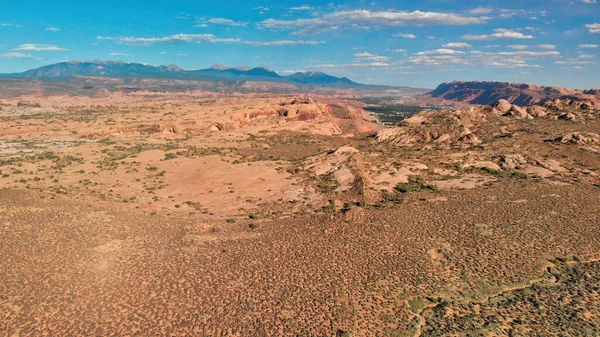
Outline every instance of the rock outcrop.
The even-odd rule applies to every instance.
[[[434,90],[422,96],[425,98],[434,98],[472,104],[488,105],[505,99],[508,103],[520,106],[527,106],[541,103],[558,98],[570,98],[574,100],[583,100],[585,99],[596,102],[600,102],[600,89],[592,89],[583,91],[579,90],[565,88],[538,86],[533,85],[503,82],[453,81],[455,82],[443,83]]]

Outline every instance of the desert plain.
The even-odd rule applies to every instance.
[[[198,91],[179,92],[101,92],[91,96],[62,93],[14,96],[0,99],[0,336],[521,336],[597,336],[600,331],[600,111],[591,103],[559,99],[523,108],[501,100],[497,104],[418,113],[392,127],[386,127],[361,102],[342,95],[249,93],[233,94]]]

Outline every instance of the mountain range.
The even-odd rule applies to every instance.
[[[600,89],[581,90],[565,88],[545,86],[539,86],[521,83],[474,81],[454,81],[440,84],[435,90],[419,97],[424,100],[440,100],[451,101],[469,104],[477,104],[486,105],[494,103],[502,99],[506,100],[513,104],[524,106],[532,105],[558,98],[562,99],[567,98],[574,100],[589,100],[593,102],[600,102]]]
[[[208,69],[194,70],[184,70],[175,65],[162,66],[155,66],[137,63],[127,63],[119,61],[69,61],[49,65],[19,73],[7,74],[0,74],[0,77],[17,78],[55,78],[64,77],[87,76],[130,78],[149,78],[209,81],[261,81],[290,83],[300,86],[307,86],[348,88],[364,86],[345,77],[336,77],[320,72],[297,72],[291,75],[283,76],[265,67],[248,68],[244,67],[231,67],[216,65]]]

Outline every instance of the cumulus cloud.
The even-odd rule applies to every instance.
[[[585,27],[588,28],[590,33],[600,33],[600,23],[594,23],[592,24],[586,24]]]
[[[483,7],[477,7],[477,8],[470,10],[469,13],[475,15],[489,14],[493,11],[492,10],[491,8]]]
[[[517,51],[513,52],[499,52],[498,55],[509,56],[517,56],[536,57],[557,57],[561,55],[560,52],[556,51]]]
[[[20,26],[20,25],[9,23],[0,23],[0,27],[10,27],[19,28]]]
[[[393,35],[395,37],[399,37],[409,39],[414,39],[417,37],[413,34],[406,34],[402,33],[398,33]]]
[[[374,62],[385,62],[389,61],[390,58],[386,56],[381,56],[367,52],[361,52],[363,53],[358,53],[354,54],[355,60],[355,62],[373,61]]]
[[[406,49],[396,49],[392,50],[393,52],[402,53],[406,52]]]
[[[574,61],[571,60],[567,61],[558,61],[554,62],[555,64],[560,65],[583,65],[596,64],[596,62],[590,61]]]
[[[505,39],[533,39],[534,37],[530,35],[526,35],[522,33],[507,29],[494,29],[492,34],[486,35],[471,35],[473,34],[464,35],[463,38],[469,40],[484,40]]]
[[[369,52],[365,52],[355,53],[352,63],[344,64],[319,64],[314,67],[321,68],[380,68],[390,67],[389,61],[391,57],[377,55]]]
[[[587,49],[585,48],[591,49],[600,47],[600,45],[596,44],[579,44],[578,47],[582,49]]]
[[[223,18],[212,18],[206,21],[209,23],[217,24],[221,25],[236,26],[245,26],[248,24],[244,22],[240,22],[229,19]]]
[[[302,6],[292,7],[291,6],[290,10],[295,11],[305,11],[312,10],[313,8],[309,6],[305,5]]]
[[[525,50],[531,48],[536,48],[546,50],[554,50],[556,47],[556,45],[546,44],[539,44],[537,45],[507,45],[507,48],[511,49],[520,50]]]
[[[390,67],[390,64],[383,62],[372,62],[368,63],[361,63],[339,64],[318,64],[313,66],[313,67],[318,68],[343,68],[347,67],[354,68],[381,68]]]
[[[288,40],[266,41],[245,41],[238,38],[219,38],[211,34],[176,34],[164,37],[153,37],[149,38],[141,37],[122,37],[124,36],[114,37],[98,36],[98,40],[107,40],[117,42],[115,43],[136,46],[149,46],[161,44],[173,44],[196,43],[206,43],[210,44],[219,43],[237,43],[255,46],[274,46],[297,45],[316,45],[326,43],[323,41],[301,40]]]
[[[315,34],[347,27],[358,29],[368,29],[372,27],[391,27],[414,26],[439,25],[463,25],[484,23],[489,18],[483,17],[467,16],[451,13],[429,12],[415,11],[411,12],[405,11],[383,11],[354,10],[334,12],[313,18],[289,20],[284,20],[268,19],[259,23],[257,27],[278,30],[294,30],[296,34]]]
[[[124,53],[112,52],[114,53],[110,53],[107,55],[112,56],[133,56],[132,54],[128,54]]]
[[[507,48],[510,49],[521,50],[525,50],[529,48],[529,46],[525,45],[507,45]]]
[[[431,50],[418,52],[413,56],[406,60],[399,61],[393,64],[410,64],[431,67],[438,67],[440,70],[457,65],[474,66],[480,65],[485,67],[500,68],[541,68],[541,66],[533,61],[538,58],[552,57],[555,58],[562,56],[559,52],[554,50],[544,50],[538,51],[520,50],[508,52],[485,52],[477,50],[463,51],[444,48],[443,49]]]
[[[47,31],[56,32],[57,32],[61,30],[60,28],[54,27],[49,27],[44,29]]]
[[[597,0],[582,0],[584,3],[589,4],[593,4],[597,3]]]
[[[454,42],[456,43],[448,43],[443,45],[442,47],[447,48],[472,48],[472,45],[468,43]]]
[[[505,60],[499,61],[494,61],[486,63],[484,64],[487,66],[498,68],[505,68],[509,69],[522,68],[541,68],[541,66],[536,64],[530,64],[523,60],[518,60],[509,59]]]
[[[418,52],[417,56],[412,57],[404,62],[408,63],[433,67],[437,66],[458,65],[456,64],[469,65],[469,60],[458,57],[455,55],[433,55],[419,54]]]
[[[438,50],[433,50],[418,52],[417,55],[458,55],[465,54],[465,52],[464,51],[460,51],[449,49],[436,49]]]
[[[18,47],[13,49],[13,50],[18,51],[66,51],[67,49],[59,47],[55,45],[41,44],[23,44]]]
[[[242,41],[242,43],[255,46],[272,46],[295,45],[314,45],[323,44],[326,42],[322,41],[302,40],[279,40],[275,41],[267,41],[263,42],[257,41]]]
[[[35,56],[18,52],[10,52],[6,53],[0,54],[0,58],[3,59],[37,59]]]
[[[109,40],[120,44],[140,46],[147,46],[159,44],[172,44],[195,43],[231,43],[240,42],[240,39],[230,38],[218,38],[211,34],[176,34],[163,37],[152,37],[148,38],[144,37],[127,37],[123,36],[115,37],[97,36],[98,40]]]

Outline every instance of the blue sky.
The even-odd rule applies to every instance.
[[[339,76],[346,76],[358,82],[432,88],[445,81],[460,80],[494,80],[582,88],[600,87],[600,0],[488,0],[354,1],[330,2],[312,0],[298,1],[249,0],[221,1],[152,1],[114,0],[90,1],[6,0],[0,13],[0,73],[18,72],[65,60],[119,60],[157,65],[176,64],[185,69],[202,69],[215,64],[257,66],[264,65],[282,74],[305,70],[320,71]]]

